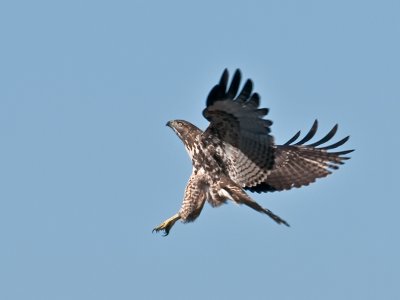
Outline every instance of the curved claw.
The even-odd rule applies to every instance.
[[[177,221],[181,218],[179,214],[176,214],[170,218],[166,220],[158,226],[153,229],[152,232],[152,233],[156,232],[156,233],[160,231],[164,231],[164,232],[163,236],[167,236],[175,223]]]
[[[163,231],[165,232],[161,235],[166,236],[169,234],[170,228],[161,228],[161,225],[157,227],[152,230],[152,233],[156,232],[157,234],[159,231]]]

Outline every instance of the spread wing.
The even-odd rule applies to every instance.
[[[269,133],[272,122],[262,118],[268,114],[268,108],[259,108],[260,98],[257,93],[252,93],[253,83],[248,78],[239,94],[238,94],[241,78],[240,70],[236,70],[230,85],[228,89],[228,72],[225,68],[219,83],[209,93],[203,115],[211,123],[202,136],[202,140],[206,146],[215,150],[214,157],[218,160],[222,162],[226,172],[233,181],[243,186],[255,186],[265,181],[274,164],[275,148],[273,136]]]
[[[316,132],[318,127],[318,123],[316,119],[311,129],[304,138],[296,143],[294,142],[300,137],[300,131],[295,134],[290,140],[283,145],[276,146],[275,159],[275,164],[266,181],[258,185],[244,187],[247,189],[254,192],[280,191],[307,185],[319,178],[325,177],[330,174],[332,170],[338,169],[339,165],[343,164],[349,157],[343,156],[355,150],[348,150],[336,152],[329,152],[329,150],[334,149],[344,144],[350,138],[348,136],[333,144],[326,146],[320,146],[331,140],[337,131],[338,125],[335,125],[327,135],[318,141],[311,144],[305,145],[305,143],[312,139]]]
[[[286,190],[307,185],[330,174],[348,159],[345,155],[354,150],[334,152],[329,151],[344,144],[350,138],[347,137],[333,144],[326,146],[322,145],[331,140],[336,133],[338,126],[334,126],[328,134],[317,142],[305,144],[315,136],[319,123],[315,121],[310,131],[300,141],[296,142],[300,135],[300,131],[283,145],[275,145],[273,137],[270,133],[271,121],[263,118],[268,112],[268,108],[259,108],[260,98],[257,93],[252,93],[253,83],[248,79],[238,94],[241,78],[241,72],[237,69],[228,88],[228,72],[225,68],[219,83],[209,93],[206,104],[206,108],[203,112],[204,117],[210,121],[210,125],[202,135],[202,140],[216,160],[220,161],[225,173],[236,183],[248,190],[255,192],[265,192]]]

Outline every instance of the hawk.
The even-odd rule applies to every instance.
[[[315,142],[307,144],[314,136],[318,127],[318,123],[316,119],[309,131],[299,142],[300,130],[283,145],[276,145],[271,134],[272,121],[263,118],[268,114],[268,108],[259,108],[260,102],[260,95],[252,92],[253,84],[252,79],[247,79],[240,92],[241,72],[237,69],[228,87],[228,71],[225,69],[218,84],[212,88],[207,98],[203,115],[210,123],[207,129],[203,131],[194,125],[184,120],[172,120],[166,124],[176,133],[183,143],[192,161],[193,169],[184,193],[183,202],[178,212],[155,228],[153,232],[163,231],[164,235],[168,235],[176,221],[181,220],[185,223],[194,221],[200,214],[206,201],[213,207],[217,207],[231,200],[238,204],[244,204],[255,210],[268,216],[277,223],[289,226],[286,221],[250,198],[245,190],[259,193],[288,190],[308,185],[318,179],[330,174],[348,159],[345,155],[354,150],[349,150],[333,152],[329,151],[344,144],[350,138],[348,136],[335,143],[328,145],[324,144],[334,136],[338,128],[337,124],[321,139]]]

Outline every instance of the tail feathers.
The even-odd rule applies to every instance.
[[[247,195],[242,188],[233,183],[231,183],[226,185],[225,184],[224,188],[230,195],[235,202],[239,204],[244,204],[249,207],[261,213],[263,213],[267,215],[277,223],[279,224],[283,224],[289,227],[291,226],[284,220],[274,213],[268,209],[264,208],[261,206]]]

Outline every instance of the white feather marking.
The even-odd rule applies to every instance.
[[[220,189],[218,192],[219,195],[223,197],[225,197],[230,200],[232,200],[233,203],[239,206],[239,202],[238,204],[229,193],[229,192],[224,189]]]
[[[314,160],[307,158],[303,157],[302,159],[314,165],[316,165],[320,168],[324,169],[328,168],[325,166],[325,163]]]
[[[218,191],[218,195],[222,197],[224,197],[228,199],[232,199],[232,196],[224,189],[219,189]]]

